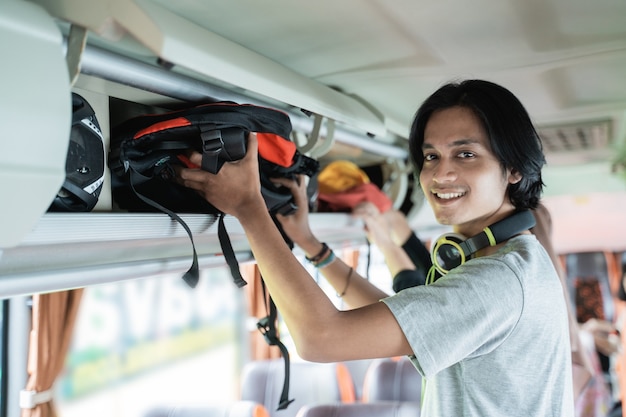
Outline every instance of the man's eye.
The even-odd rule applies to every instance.
[[[424,160],[427,161],[431,161],[435,159],[436,159],[436,155],[432,154],[424,154]]]
[[[468,151],[464,151],[460,153],[459,152],[459,157],[462,158],[471,158],[475,156],[476,155],[472,152]]]

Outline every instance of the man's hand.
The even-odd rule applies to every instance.
[[[223,212],[238,217],[252,215],[259,210],[266,210],[265,203],[261,194],[258,161],[258,145],[256,134],[250,133],[248,140],[247,153],[243,159],[232,162],[226,162],[215,175],[201,169],[183,168],[178,169],[178,183],[197,191],[210,203]],[[202,155],[197,152],[193,152],[188,159],[193,163],[201,167]]]
[[[293,242],[302,247],[306,247],[306,242],[315,240],[311,231],[309,223],[309,214],[307,192],[307,186],[304,175],[298,175],[295,180],[284,178],[273,178],[272,182],[288,188],[294,197],[294,202],[298,209],[294,213],[287,215],[278,214],[277,217],[284,231]]]
[[[611,323],[605,320],[600,320],[594,318],[590,319],[581,326],[581,329],[590,333],[593,337],[595,345],[597,350],[606,356],[610,356],[616,353],[621,352],[622,348],[620,339],[617,333],[616,327]]]

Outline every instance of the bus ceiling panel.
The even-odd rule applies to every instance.
[[[115,17],[126,29],[163,59],[236,86],[350,125],[372,134],[384,136],[388,133],[380,116],[358,101],[327,86],[300,74],[280,64],[191,22],[148,0],[136,0],[136,5],[145,15],[137,11],[139,16],[146,16],[154,26],[147,25],[143,27],[136,25],[137,17],[125,10],[120,10]],[[155,28],[161,39],[153,33]]]
[[[106,40],[115,48],[115,41],[123,40],[125,33],[130,34],[157,57],[167,62],[262,96],[327,117],[367,133],[384,137],[388,135],[385,123],[378,112],[362,102],[303,75],[257,53],[212,32],[208,29],[175,14],[150,0],[116,1],[86,0],[56,0],[52,1],[34,0],[44,5],[55,17],[86,27]]]
[[[44,10],[33,4],[20,1],[4,2],[0,16],[0,55],[2,59],[2,76],[0,102],[3,110],[0,119],[0,194],[2,198],[2,215],[0,219],[0,248],[11,247],[18,244],[47,209],[62,185],[65,175],[65,163],[69,141],[72,108],[68,72],[63,51],[63,38],[56,24]]]

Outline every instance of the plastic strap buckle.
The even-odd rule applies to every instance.
[[[278,341],[275,330],[270,324],[270,317],[266,316],[257,322],[257,327],[260,332],[263,336],[268,345],[277,345]]]
[[[202,128],[200,134],[202,141],[202,169],[212,173],[216,174],[221,166],[218,158],[224,147],[221,131],[212,126],[209,128]]]

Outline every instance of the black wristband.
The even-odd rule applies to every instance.
[[[418,269],[416,270],[403,270],[399,272],[394,276],[392,285],[393,289],[396,293],[404,289],[421,285],[425,285],[426,280],[426,276],[423,271]]]
[[[329,249],[328,245],[327,244],[323,242],[321,251],[316,255],[310,258],[305,256],[306,260],[312,263],[316,263],[320,261],[322,259]]]
[[[402,246],[403,249],[407,254],[417,269],[423,271],[424,275],[425,275],[432,265],[431,256],[430,252],[423,243],[417,236],[415,233],[411,233],[411,234],[407,240]]]

